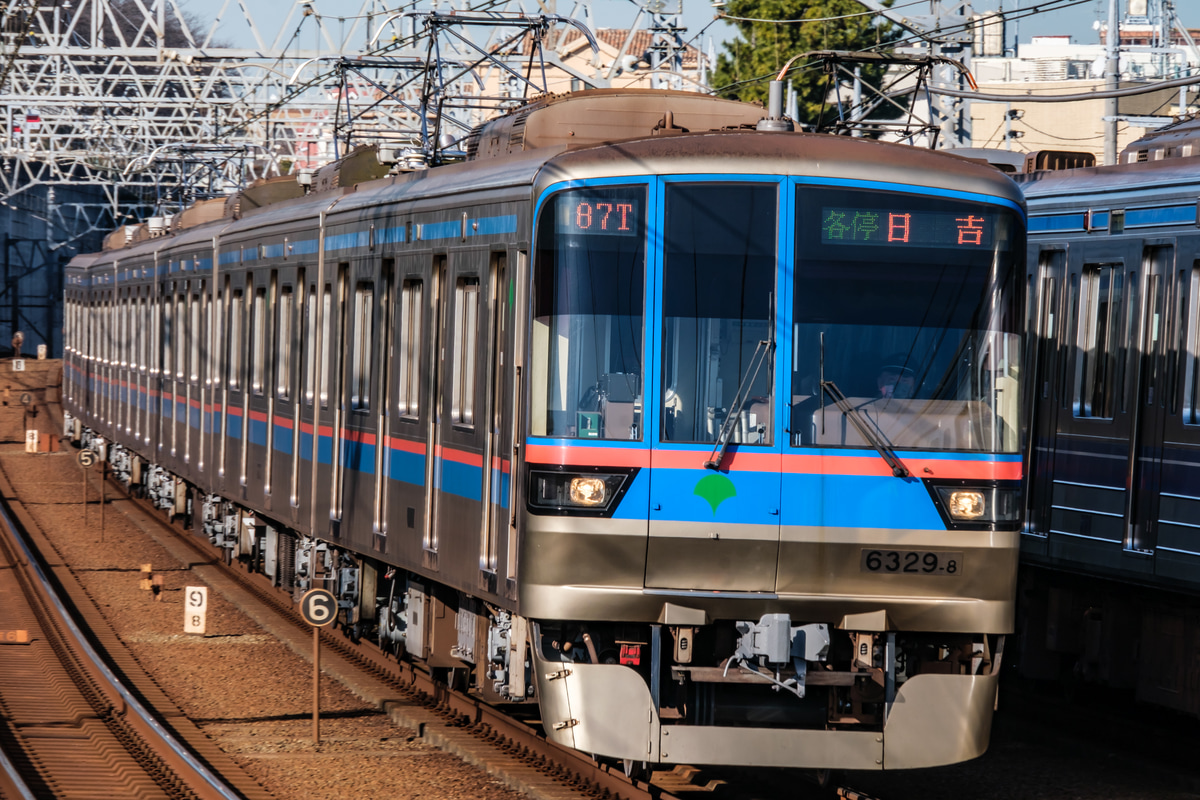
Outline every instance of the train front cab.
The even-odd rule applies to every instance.
[[[533,664],[547,735],[564,745],[630,761],[881,769],[927,766],[973,758],[987,747],[1002,639],[1012,628],[1021,482],[1018,305],[1016,288],[1023,256],[1023,216],[1014,192],[994,196],[848,180],[828,183],[763,176],[693,175],[667,178],[576,181],[551,187],[539,196],[532,281],[521,613],[536,621]],[[891,397],[880,397],[879,373],[887,365],[911,380]]]

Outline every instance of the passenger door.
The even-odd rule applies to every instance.
[[[439,285],[441,316],[438,353],[436,411],[438,419],[432,459],[432,538],[425,543],[430,552],[446,551],[455,554],[455,561],[439,565],[447,581],[462,588],[494,590],[494,586],[480,586],[484,558],[466,558],[467,553],[479,553],[481,539],[487,535],[486,493],[490,482],[485,458],[490,424],[487,383],[493,356],[489,308],[488,255],[487,251],[456,251],[435,265],[435,280]]]
[[[777,269],[779,186],[773,181],[732,183],[666,183],[662,188],[663,206],[659,214],[663,250],[655,302],[653,345],[662,357],[660,374],[651,376],[647,401],[658,404],[650,433],[652,470],[645,586],[663,589],[770,592],[775,590],[778,559],[782,454],[775,407],[774,343]]]
[[[1087,242],[1069,250],[1064,337],[1066,351],[1058,376],[1060,397],[1051,491],[1041,500],[1050,504],[1046,556],[1117,568],[1149,571],[1149,562],[1125,558],[1133,466],[1129,462],[1133,409],[1137,407],[1137,360],[1128,356],[1138,348],[1143,312],[1141,254],[1137,243],[1100,242]]]

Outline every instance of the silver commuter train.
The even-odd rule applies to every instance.
[[[144,226],[118,231],[104,252],[73,259],[66,278],[66,402],[72,431],[108,458],[121,478],[287,588],[331,587],[340,596],[345,629],[445,671],[466,688],[498,702],[537,701],[550,739],[625,764],[693,763],[863,769],[917,768],[973,758],[987,747],[1005,633],[1011,633],[1022,500],[1021,289],[1025,209],[1015,184],[988,167],[940,154],[864,140],[756,130],[761,108],[686,93],[592,91],[544,99],[480,128],[465,163],[402,172],[366,151],[319,171],[309,194],[287,177],[184,211],[160,237]]]

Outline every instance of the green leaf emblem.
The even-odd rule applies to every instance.
[[[724,501],[736,496],[737,492],[734,484],[726,475],[716,474],[710,474],[699,481],[695,486],[694,495],[698,496],[708,502],[712,509],[715,518],[717,509]]]

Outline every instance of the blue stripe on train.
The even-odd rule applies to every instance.
[[[901,527],[908,529],[943,530],[946,526],[922,482],[885,476],[785,474],[783,484],[784,504],[781,517],[782,524],[792,526],[823,526],[845,528],[895,528],[899,520],[903,520]],[[788,498],[806,498],[799,502],[788,502]]]

